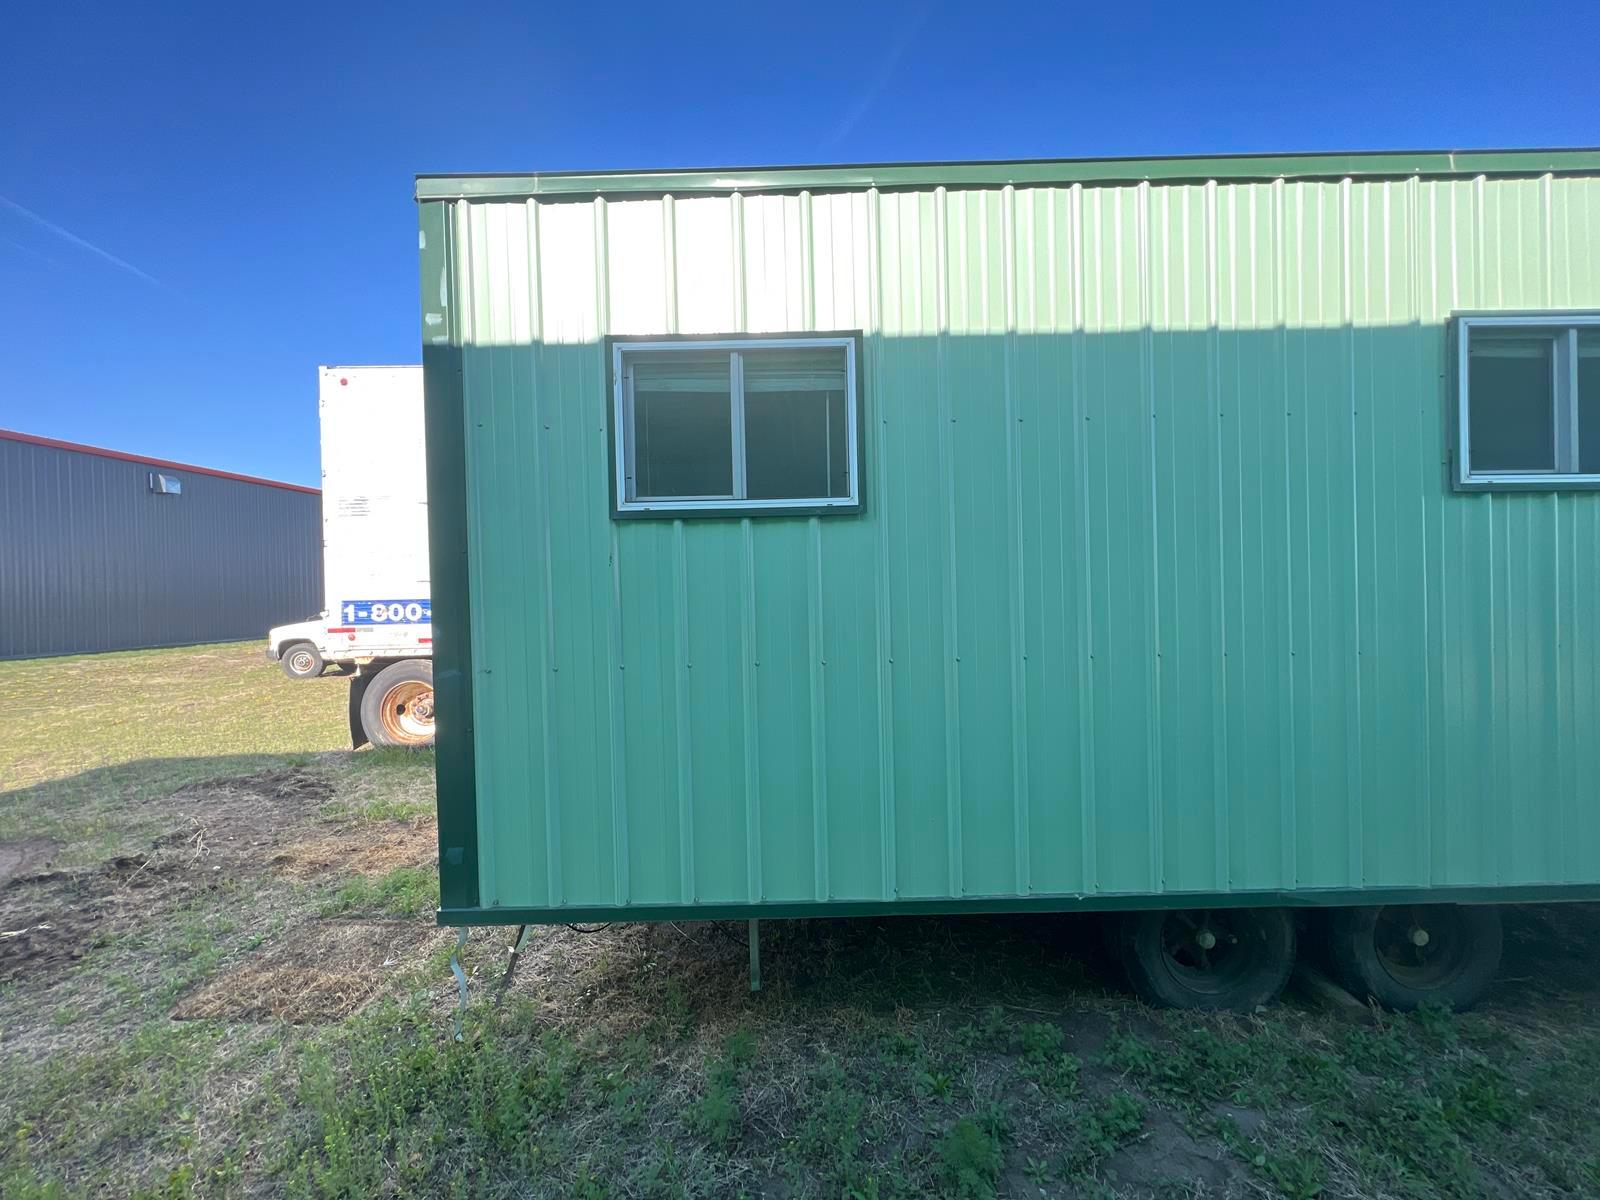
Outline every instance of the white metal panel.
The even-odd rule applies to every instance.
[[[400,638],[411,643],[430,634],[426,623],[371,618],[372,603],[425,602],[430,598],[422,370],[419,366],[320,367],[319,394],[323,472],[326,606],[330,626],[354,626],[362,645],[369,637]]]
[[[732,199],[725,197],[703,197],[673,202],[677,297],[678,333],[716,333],[739,331],[736,312],[738,291],[734,255]]]
[[[806,197],[811,231],[811,269],[809,279],[802,279],[801,286],[810,283],[813,293],[809,301],[814,317],[799,327],[835,330],[871,328],[871,282],[875,274],[870,233],[870,205],[880,201],[876,193],[842,193]]]
[[[596,214],[599,210],[594,204],[567,203],[540,206],[538,225],[540,264],[538,277],[543,325],[542,341],[547,344],[572,344],[595,341],[602,333],[599,327],[599,280],[597,270]],[[474,249],[487,253],[489,247],[480,246]]]
[[[802,196],[777,195],[744,197],[742,204],[743,226],[743,259],[746,309],[745,328],[748,332],[778,332],[799,331],[808,328],[803,311],[804,247],[802,237]]]
[[[668,296],[665,241],[665,203],[659,199],[608,202],[606,206],[609,321],[606,332],[613,334],[655,334],[668,330]]]

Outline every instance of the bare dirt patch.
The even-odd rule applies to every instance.
[[[99,942],[141,922],[148,915],[148,906],[128,888],[98,895],[75,895],[68,877],[44,877],[42,886],[14,889],[0,909],[0,984],[24,977],[36,984],[49,983],[86,955]],[[59,881],[67,886],[50,887]]]
[[[51,856],[55,849],[55,843],[48,839],[32,838],[0,843],[0,887],[4,887],[14,879],[29,874],[35,873],[48,866]]]
[[[330,1022],[350,1015],[378,993],[393,972],[416,962],[442,934],[428,927],[398,922],[312,922],[294,929],[254,958],[209,983],[179,1003],[171,1014],[176,1019],[218,1018],[235,1021],[286,1020],[296,1024]]]
[[[0,971],[0,983],[23,977],[47,986],[100,943],[146,928],[162,913],[226,882],[264,870],[272,847],[310,819],[331,794],[330,785],[303,768],[288,768],[253,777],[221,780],[188,786],[165,798],[148,802],[146,814],[162,831],[139,848],[82,869],[49,870],[54,844],[42,838],[0,844]]]
[[[157,845],[191,844],[198,857],[252,859],[263,866],[268,856],[264,851],[280,843],[286,831],[308,820],[334,793],[329,782],[302,768],[287,768],[256,776],[213,781],[181,789],[164,802],[178,822],[178,828]]]
[[[1141,1193],[1174,1194],[1181,1188],[1188,1188],[1184,1195],[1207,1196],[1229,1195],[1243,1189],[1245,1173],[1240,1163],[1218,1145],[1201,1143],[1184,1130],[1170,1114],[1158,1111],[1151,1115],[1139,1140],[1117,1152],[1106,1162],[1105,1175],[1122,1187],[1138,1189]]]
[[[382,875],[400,867],[424,867],[435,861],[437,850],[437,825],[432,819],[419,819],[402,824],[356,826],[312,837],[288,845],[270,858],[270,865],[295,878],[306,879],[328,874]]]

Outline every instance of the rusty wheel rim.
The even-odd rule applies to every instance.
[[[290,661],[291,669],[297,674],[306,675],[312,670],[315,661],[311,652],[305,649],[301,649],[290,653]]]
[[[394,685],[384,694],[380,708],[380,718],[385,732],[393,741],[410,745],[424,744],[434,738],[433,690],[431,683],[420,681],[405,681]]]

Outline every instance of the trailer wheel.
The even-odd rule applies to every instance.
[[[312,643],[305,641],[292,643],[284,648],[280,656],[280,664],[285,674],[292,679],[306,679],[315,678],[321,674],[325,667],[325,661]]]
[[[430,747],[434,740],[434,698],[431,660],[409,659],[389,664],[373,677],[361,697],[360,715],[363,732],[374,747]]]
[[[1482,997],[1498,968],[1504,943],[1500,912],[1496,907],[1447,904],[1421,904],[1336,909],[1329,917],[1329,955],[1335,976],[1352,993],[1401,1011],[1411,1011],[1431,1001],[1464,1011]]]
[[[1286,910],[1275,908],[1218,909],[1158,911],[1125,914],[1118,927],[1116,941],[1118,956],[1135,990],[1147,1002],[1166,1007],[1249,1012],[1276,999],[1287,982],[1295,957],[1296,938],[1294,922]]]

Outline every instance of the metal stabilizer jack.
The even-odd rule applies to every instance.
[[[512,981],[517,967],[520,961],[520,956],[531,932],[531,926],[523,924],[519,928],[510,953],[509,960],[501,981],[498,995],[502,997]]]
[[[759,930],[759,919],[749,919],[748,924],[750,991],[754,993],[759,992],[762,985],[761,974]]]
[[[460,953],[466,944],[468,936],[468,927],[458,927],[458,936],[455,948],[450,956],[450,968],[457,981],[459,996],[457,1009],[454,1019],[454,1036],[457,1041],[463,1040],[462,1021],[468,1002],[468,985],[466,976],[460,962]]]

